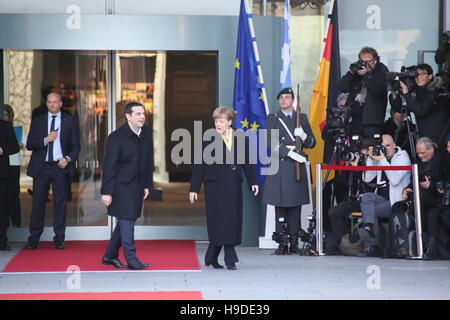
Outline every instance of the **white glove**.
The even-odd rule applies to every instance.
[[[305,141],[307,137],[307,135],[304,131],[303,128],[299,127],[301,128],[295,128],[294,133],[294,134],[296,137],[300,137],[302,141]]]
[[[289,157],[295,161],[296,161],[300,163],[304,163],[308,160],[306,158],[299,154],[293,151],[291,151],[288,153],[288,157]]]

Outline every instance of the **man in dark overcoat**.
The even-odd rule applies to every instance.
[[[117,218],[117,223],[103,258],[102,263],[106,265],[112,265],[118,268],[127,268],[135,270],[146,269],[150,264],[141,262],[137,257],[134,242],[134,231],[135,221],[141,216],[143,201],[149,194],[153,184],[153,142],[151,129],[145,125],[145,109],[140,103],[130,102],[125,106],[124,111],[127,122],[121,127],[110,134],[108,138],[104,160],[104,167],[101,192],[102,196],[102,202],[107,206],[109,215]],[[124,254],[127,266],[118,259],[120,247],[123,247]]]
[[[62,102],[60,93],[52,92],[47,97],[47,106],[48,112],[37,116],[32,121],[26,145],[27,150],[33,151],[28,165],[27,174],[33,178],[33,198],[29,237],[26,249],[31,250],[37,249],[39,240],[44,228],[45,210],[50,185],[52,185],[54,213],[53,225],[55,235],[53,239],[56,249],[64,249],[67,204],[69,191],[69,177],[74,174],[74,162],[77,158],[81,148],[78,133],[74,119],[69,113],[61,112]]]
[[[309,203],[309,184],[306,169],[304,164],[307,160],[305,156],[301,155],[294,151],[295,136],[299,136],[302,140],[302,144],[304,148],[313,148],[315,144],[315,139],[306,115],[301,113],[301,128],[296,128],[296,113],[293,106],[294,98],[294,91],[290,88],[285,88],[279,92],[277,97],[280,109],[276,114],[269,114],[266,121],[266,127],[268,131],[269,141],[273,130],[278,130],[279,136],[279,143],[277,147],[279,160],[279,169],[277,173],[266,177],[263,193],[263,202],[275,206],[276,222],[276,232],[282,232],[282,226],[279,219],[283,217],[287,225],[290,242],[289,252],[294,253],[298,253],[298,234],[300,227],[301,206]],[[296,181],[295,170],[295,162],[301,162],[301,177],[300,181]],[[275,254],[280,254],[287,249],[280,244]]]
[[[15,136],[14,131],[10,123],[0,119],[0,250],[11,250],[7,243],[7,230],[9,223],[8,211],[6,209],[6,203],[7,187],[9,164],[9,155],[19,152],[20,148]]]

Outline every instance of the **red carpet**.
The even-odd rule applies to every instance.
[[[16,294],[0,294],[0,300],[204,300],[200,291],[175,291],[173,292],[96,292],[74,293],[38,293]]]
[[[28,250],[22,249],[7,265],[3,271],[7,273],[18,272],[66,272],[69,266],[78,266],[81,272],[86,271],[128,271],[128,269],[118,269],[112,266],[106,266],[100,263],[106,248],[108,241],[66,241],[66,250],[55,250],[52,242],[41,242],[37,250]],[[153,270],[200,270],[200,267],[197,256],[194,241],[168,240],[144,240],[135,242],[137,255],[141,261],[150,263],[150,267],[144,270],[152,271]],[[121,262],[125,263],[121,248],[120,253]]]

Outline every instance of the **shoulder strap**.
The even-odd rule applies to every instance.
[[[285,123],[281,118],[277,117],[278,119],[281,123],[289,135],[293,142],[295,142],[295,138],[294,137]]]

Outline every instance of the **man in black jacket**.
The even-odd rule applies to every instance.
[[[407,87],[405,83],[400,81],[401,90],[404,98],[407,111],[414,113],[417,123],[419,135],[421,137],[429,137],[436,143],[440,145],[440,140],[444,135],[443,130],[450,116],[450,109],[447,100],[437,97],[434,92],[433,81],[433,70],[429,64],[420,64],[416,66],[416,71],[418,74],[415,80],[417,87],[413,89]],[[393,107],[394,107],[400,104],[394,104]],[[399,112],[402,110],[396,110]]]
[[[9,155],[14,154],[20,151],[20,148],[15,136],[14,131],[10,123],[0,119],[0,250],[11,250],[7,243],[7,231],[9,220],[8,212],[6,209],[6,194],[9,164]]]
[[[380,62],[380,57],[375,49],[368,47],[363,47],[358,55],[359,61],[351,65],[349,70],[341,79],[338,86],[340,92],[349,93],[347,104],[351,107],[352,119],[352,135],[361,135],[366,138],[373,137],[374,134],[380,134],[384,123],[387,104],[387,98],[386,75],[388,69],[384,64]]]
[[[134,243],[134,229],[135,221],[141,216],[143,201],[149,194],[153,184],[152,172],[153,168],[153,146],[151,129],[145,125],[145,109],[140,103],[132,102],[125,106],[124,111],[127,121],[124,125],[109,135],[104,158],[104,166],[101,191],[103,204],[108,207],[108,214],[117,218],[117,223],[108,246],[102,260],[104,265],[112,265],[118,268],[127,268],[137,270],[146,269],[150,265],[142,262],[137,258]],[[120,246],[122,245],[127,265],[122,264],[118,258]]]
[[[76,126],[73,117],[67,113],[61,112],[62,102],[60,94],[54,92],[47,95],[47,103],[48,113],[37,116],[32,120],[26,146],[28,150],[33,151],[26,173],[33,178],[33,200],[30,227],[30,234],[26,250],[32,250],[37,249],[39,240],[44,228],[46,202],[50,185],[52,185],[54,208],[54,215],[53,224],[55,235],[53,239],[56,249],[64,249],[67,204],[69,189],[68,179],[74,172],[73,162],[77,159],[80,149],[79,139]]]

